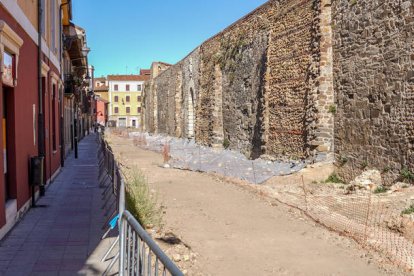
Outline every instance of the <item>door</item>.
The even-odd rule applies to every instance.
[[[2,108],[3,112],[2,117],[2,125],[3,147],[3,160],[4,166],[3,171],[4,173],[3,178],[4,176],[5,192],[5,197],[6,201],[11,198],[10,193],[10,184],[9,169],[9,165],[8,154],[10,154],[8,143],[8,128],[9,130],[8,124],[11,123],[7,121],[8,116],[8,112],[7,107],[8,96],[10,92],[8,87],[3,87],[3,96],[2,94],[3,100],[3,104]]]
[[[122,127],[125,128],[126,126],[126,118],[119,118],[118,122],[118,126],[122,128]]]

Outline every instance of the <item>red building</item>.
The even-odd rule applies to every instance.
[[[32,195],[29,176],[30,168],[30,157],[44,156],[43,184],[48,184],[59,172],[63,161],[62,154],[63,131],[62,124],[64,120],[63,105],[64,85],[61,77],[62,67],[61,63],[62,47],[60,30],[63,21],[70,21],[71,4],[67,0],[59,1],[55,0],[39,2],[45,7],[39,10],[38,1],[17,1],[0,1],[0,59],[1,65],[0,90],[0,113],[3,117],[0,121],[0,143],[3,147],[3,158],[0,158],[0,236],[1,239],[30,206]],[[36,196],[40,192],[36,188]]]
[[[109,102],[106,100],[102,98],[98,97],[96,101],[96,122],[100,125],[105,127],[108,120],[108,116],[107,111]]]

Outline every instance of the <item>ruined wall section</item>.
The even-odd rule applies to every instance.
[[[154,116],[151,115],[151,112],[153,112],[153,107],[154,103],[152,91],[153,91],[152,84],[153,86],[153,82],[154,81],[150,80],[146,82],[145,81],[144,87],[143,96],[143,103],[142,107],[143,107],[142,111],[143,116],[141,117],[142,119],[142,123],[143,131],[149,132],[152,133],[155,131],[154,126]]]
[[[215,55],[220,51],[220,41],[216,39],[211,39],[200,46],[200,61],[199,90],[200,88],[199,97],[196,106],[196,142],[204,145],[213,146],[218,139],[215,135],[215,127],[217,118],[214,116],[215,102],[216,102],[215,95],[215,86],[216,80],[215,67],[217,63],[217,59],[215,59]]]
[[[334,66],[334,84],[337,96],[338,109],[335,122],[335,152],[338,163],[342,168],[342,174],[347,180],[352,177],[352,170],[357,168],[361,170],[367,167],[375,167],[387,174],[399,175],[401,169],[406,168],[414,171],[414,44],[414,1],[390,0],[360,0],[356,1],[338,0],[333,2]]]
[[[306,123],[306,119],[312,121],[316,120],[318,108],[314,106],[313,95],[318,84],[313,81],[319,75],[318,60],[313,54],[319,52],[319,40],[314,38],[319,35],[319,13],[320,5],[319,1],[311,1],[295,0],[293,1],[282,1],[274,3],[275,11],[272,16],[272,31],[270,37],[268,60],[268,65],[271,69],[267,76],[267,94],[268,132],[266,144],[266,153],[279,158],[288,157],[299,158],[306,157],[310,141],[314,139],[307,127],[312,125]],[[315,108],[311,115],[306,112],[308,108]]]
[[[168,134],[171,126],[171,120],[174,120],[174,114],[171,114],[171,105],[174,103],[170,101],[170,90],[174,90],[174,81],[173,83],[174,78],[172,75],[172,67],[161,74],[156,80],[154,86],[154,90],[156,97],[156,103],[157,123],[156,122],[157,128],[157,133],[161,133]]]
[[[180,137],[193,138],[195,135],[195,124],[197,120],[196,115],[196,111],[199,95],[200,88],[199,87],[199,71],[200,51],[198,47],[184,59],[180,62],[182,65],[183,70],[182,81],[182,113],[183,119],[182,124],[182,136]]]
[[[333,102],[332,84],[330,89],[319,89],[328,78],[321,77],[320,72],[324,72],[323,56],[320,52],[322,48],[329,48],[329,42],[323,43],[320,33],[321,7],[319,0],[274,0],[265,4],[204,43],[182,60],[153,79],[151,93],[155,95],[154,127],[156,132],[190,138],[194,137],[197,143],[218,147],[226,147],[240,151],[249,157],[254,158],[265,155],[274,158],[301,158],[309,156],[311,148],[326,151],[332,150],[331,146],[333,121],[327,114],[329,101]],[[329,119],[332,125],[324,125]]]
[[[252,158],[258,158],[262,153],[264,127],[263,114],[263,105],[264,87],[267,57],[268,39],[270,28],[270,18],[273,6],[269,5],[268,6],[258,10],[253,14],[231,28],[215,39],[220,43],[213,59],[216,63],[216,70],[220,69],[222,73],[221,81],[222,85],[221,95],[223,128],[222,132],[224,144],[230,148],[237,150]]]

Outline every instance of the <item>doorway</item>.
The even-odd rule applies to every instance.
[[[190,88],[190,92],[188,98],[188,124],[187,128],[188,132],[188,138],[193,138],[194,136],[194,123],[195,119],[194,100],[194,93],[193,88]]]
[[[127,126],[126,122],[126,118],[119,118],[118,123],[118,127],[123,128],[125,128]]]
[[[5,201],[16,198],[13,194],[11,174],[11,164],[12,148],[11,144],[12,140],[11,135],[12,135],[11,131],[12,109],[9,107],[13,106],[13,88],[3,86],[2,105],[2,125],[3,147],[3,159],[4,165],[3,170],[3,174],[5,194]]]

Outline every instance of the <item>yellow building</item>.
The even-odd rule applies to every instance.
[[[95,95],[99,96],[102,99],[109,102],[109,91],[108,82],[106,78],[105,77],[101,77],[99,78],[95,78],[94,81],[94,89]]]
[[[144,86],[144,82],[149,79],[149,75],[109,75],[107,78],[108,83],[109,105],[109,125],[115,127],[126,127],[139,128],[140,126],[142,110],[142,94]]]

